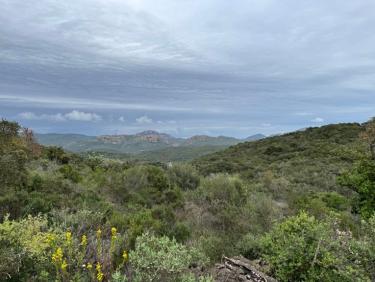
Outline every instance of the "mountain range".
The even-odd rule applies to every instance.
[[[258,134],[250,136],[244,139],[238,139],[233,137],[221,136],[216,137],[204,135],[196,135],[189,138],[178,138],[165,133],[161,133],[152,130],[148,130],[132,135],[112,135],[90,136],[78,134],[60,134],[56,133],[40,134],[36,134],[37,141],[43,145],[54,146],[60,146],[66,150],[78,153],[91,152],[100,152],[114,154],[130,155],[136,158],[147,160],[159,160],[164,161],[183,160],[187,160],[220,150],[242,142],[259,140],[267,136],[262,134]]]

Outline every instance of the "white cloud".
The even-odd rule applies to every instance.
[[[312,118],[311,122],[318,123],[323,123],[325,120],[324,119],[320,117],[317,117],[313,119]]]
[[[21,119],[30,120],[39,120],[58,121],[65,121],[66,119],[66,117],[60,113],[54,114],[44,114],[38,115],[32,112],[23,112],[18,115]]]
[[[94,113],[88,113],[75,110],[72,111],[72,112],[65,114],[65,116],[68,120],[79,121],[98,121],[102,120],[102,118],[101,116]]]
[[[152,119],[145,115],[143,116],[142,116],[136,119],[136,122],[139,124],[150,124],[154,121]]]
[[[54,114],[44,114],[38,115],[32,112],[24,112],[17,115],[22,119],[27,120],[37,120],[58,121],[65,121],[69,120],[74,121],[98,121],[103,120],[101,116],[94,113],[90,113],[82,112],[75,110],[65,114],[60,113]]]

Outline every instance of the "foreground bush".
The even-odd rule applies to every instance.
[[[3,281],[8,279],[11,281],[43,281],[53,269],[49,261],[48,252],[49,254],[49,245],[47,242],[50,235],[56,238],[60,237],[58,233],[48,229],[46,217],[33,217],[29,216],[28,218],[18,221],[11,221],[6,217],[0,227],[0,280]]]
[[[131,264],[135,273],[134,281],[140,282],[145,281],[181,281],[184,277],[184,273],[188,271],[188,267],[194,262],[203,264],[206,262],[204,256],[193,249],[188,249],[187,247],[172,240],[167,237],[156,237],[147,233],[137,238],[135,250],[130,252]]]
[[[190,249],[183,245],[167,237],[157,237],[148,233],[143,234],[136,239],[135,249],[129,253],[126,249],[127,243],[124,235],[120,234],[115,227],[108,229],[99,229],[95,231],[79,234],[74,234],[69,230],[62,232],[57,226],[53,229],[49,227],[46,217],[39,216],[35,217],[30,216],[22,220],[13,221],[6,218],[0,225],[0,249],[1,253],[0,266],[0,281],[87,281],[132,281],[136,282],[151,281],[197,281],[194,275],[189,272],[189,265],[203,265],[207,262],[204,256],[194,249]],[[198,281],[211,281],[205,277]]]
[[[365,260],[361,255],[361,250],[356,248],[357,242],[351,237],[351,233],[338,230],[332,223],[319,221],[303,212],[298,215],[290,218],[274,227],[271,232],[262,238],[263,256],[266,261],[271,265],[272,271],[274,276],[281,281],[372,281],[363,266]]]

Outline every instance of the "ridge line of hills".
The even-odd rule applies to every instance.
[[[148,130],[134,134],[108,135],[91,136],[80,134],[69,134],[59,133],[37,134],[35,135],[39,143],[43,145],[58,146],[66,150],[78,153],[97,152],[108,154],[119,154],[123,158],[135,158],[143,160],[154,161],[158,160],[167,161],[178,161],[191,160],[206,154],[215,152],[240,143],[242,142],[258,140],[267,137],[262,134],[256,134],[243,139],[238,139],[233,137],[221,136],[194,135],[188,138],[181,138],[152,130]]]

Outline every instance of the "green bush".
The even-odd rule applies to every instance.
[[[192,190],[196,189],[199,185],[200,181],[200,177],[198,173],[194,167],[190,165],[186,164],[175,164],[170,168],[168,170],[168,175],[171,182],[176,185],[183,190]]]
[[[375,161],[371,159],[364,159],[355,165],[351,172],[348,172],[342,175],[339,179],[340,184],[351,188],[358,193],[358,199],[354,207],[354,210],[360,213],[362,217],[368,219],[374,214],[375,210]]]
[[[64,151],[61,147],[51,146],[49,147],[45,147],[43,151],[44,154],[49,160],[59,162],[57,163],[63,164],[67,164],[70,162],[71,158],[71,156]]]
[[[59,170],[63,177],[70,180],[74,183],[78,183],[81,179],[81,177],[79,173],[72,165],[66,164],[62,166],[61,166]]]
[[[127,169],[123,174],[121,186],[116,188],[117,196],[124,202],[130,202],[133,204],[137,204],[144,205],[151,208],[154,205],[166,203],[167,204],[179,204],[181,201],[181,196],[178,191],[178,190],[171,186],[168,178],[164,171],[160,168],[155,166],[148,165],[146,166],[137,166]]]
[[[262,249],[264,258],[271,266],[273,275],[281,281],[353,281],[353,277],[356,277],[357,281],[370,281],[369,277],[359,263],[352,263],[360,258],[359,253],[352,253],[352,247],[353,243],[350,233],[337,230],[335,226],[331,227],[329,223],[316,220],[316,219],[303,212],[298,215],[290,218],[275,226],[270,233],[264,236],[261,241]]]
[[[48,255],[49,249],[48,240],[49,236],[59,236],[56,232],[48,229],[47,219],[41,216],[35,217],[30,216],[19,221],[11,221],[6,217],[0,227],[0,245],[2,249],[0,263],[0,278],[4,280],[9,279],[16,281],[27,281],[31,280],[40,281],[39,273],[47,273],[53,270],[50,264]]]
[[[331,212],[340,213],[347,211],[350,211],[351,203],[347,198],[341,195],[336,192],[312,192],[308,193],[293,195],[292,206],[297,211],[303,210],[307,211],[311,214],[318,218],[323,218],[329,216]]]
[[[220,235],[213,233],[205,233],[199,237],[196,241],[196,245],[198,249],[208,257],[211,263],[215,262],[220,261],[223,255],[228,256],[235,255],[236,251],[233,244],[228,237],[231,236],[226,236]]]
[[[192,263],[204,264],[206,262],[203,255],[193,249],[189,249],[183,245],[178,243],[174,240],[172,240],[167,237],[156,237],[148,233],[146,233],[137,238],[134,250],[130,252],[130,263],[135,273],[134,281],[158,281],[162,282],[173,281],[171,282],[179,281]]]
[[[254,259],[259,258],[261,254],[261,250],[260,241],[259,237],[253,234],[253,233],[249,233],[245,235],[237,242],[236,247],[240,254],[249,259]]]

